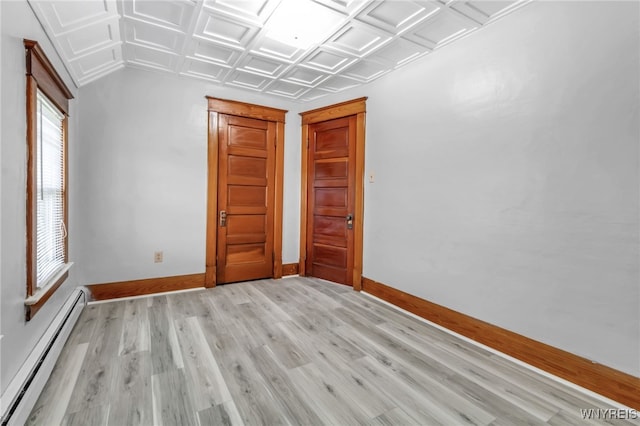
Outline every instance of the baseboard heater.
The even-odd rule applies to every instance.
[[[2,411],[1,426],[24,425],[51,373],[65,343],[86,303],[86,296],[82,288],[77,288],[71,294],[44,334],[5,391],[0,399],[0,405]]]

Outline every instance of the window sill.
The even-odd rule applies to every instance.
[[[55,291],[67,278],[70,270],[73,265],[73,262],[68,262],[50,279],[46,285],[38,289],[36,293],[26,299],[24,303],[26,308],[26,320],[29,321],[51,296]]]

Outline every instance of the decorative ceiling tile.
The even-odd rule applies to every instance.
[[[390,2],[373,2],[358,15],[357,19],[375,26],[393,34],[399,34],[405,31],[417,23],[427,18],[441,9],[442,5],[435,2],[424,2],[418,3],[407,1],[394,1]]]
[[[208,62],[199,61],[199,60],[191,58],[187,58],[183,65],[183,69],[181,73],[183,75],[195,77],[217,82],[223,82],[230,69],[226,67]]]
[[[136,45],[128,45],[126,49],[126,55],[129,63],[133,63],[142,66],[150,67],[155,69],[167,71],[175,71],[177,66],[178,56],[169,52],[161,50],[144,47]]]
[[[420,57],[429,52],[429,49],[421,45],[402,38],[398,38],[377,51],[371,57],[372,59],[376,59],[390,64],[394,68],[405,64]]]
[[[113,17],[116,12],[115,0],[108,0],[106,1],[78,2],[48,1],[31,1],[31,4],[35,6],[45,19],[53,34],[55,36],[77,29],[83,26],[101,21]]]
[[[342,13],[349,16],[354,16],[360,10],[372,1],[370,0],[313,0],[317,2],[324,5]]]
[[[258,32],[258,28],[251,23],[239,21],[232,18],[210,12],[204,11],[200,17],[194,35],[201,38],[220,43],[236,48],[244,50],[252,39]]]
[[[125,38],[126,42],[169,51],[174,53],[181,52],[185,38],[185,34],[179,31],[171,30],[164,27],[155,25],[140,21],[125,20],[124,27]]]
[[[358,86],[360,83],[353,79],[340,76],[333,76],[326,80],[322,85],[322,89],[327,90],[331,92],[339,92],[351,88]]]
[[[283,77],[283,81],[285,81],[310,87],[314,87],[326,80],[329,75],[315,70],[303,68],[294,68],[290,71]]]
[[[281,0],[204,0],[204,7],[238,18],[238,19],[251,21],[257,24],[263,24],[276,7]]]
[[[307,102],[315,100],[328,95],[331,93],[320,89],[311,89],[298,98],[299,101]]]
[[[252,46],[251,52],[257,54],[292,63],[300,59],[300,57],[306,53],[307,50],[278,41],[265,36],[258,36]]]
[[[119,21],[117,17],[113,17],[108,20],[85,26],[72,31],[68,31],[58,37],[63,53],[64,57],[72,58],[109,47],[120,43],[120,36]]]
[[[528,0],[74,0],[27,0],[68,69],[75,84],[80,87],[126,65],[140,68],[153,69],[297,100],[303,102],[370,82],[390,71],[406,64],[528,4]]]
[[[357,80],[362,83],[367,83],[385,74],[391,70],[389,66],[383,63],[376,61],[366,59],[358,62],[351,66],[342,73],[343,75]]]
[[[448,9],[444,9],[433,17],[422,22],[406,34],[405,37],[415,42],[430,48],[435,49],[456,39],[477,28],[477,23],[459,14]]]
[[[335,74],[339,72],[357,60],[357,59],[346,54],[339,52],[332,51],[326,48],[319,48],[312,53],[299,64],[305,67],[312,68],[324,72]]]
[[[75,58],[70,62],[71,68],[74,73],[80,81],[85,76],[91,76],[92,74],[99,73],[104,69],[108,68],[117,67],[122,61],[121,50],[115,48],[109,48],[87,54],[83,56]]]
[[[226,79],[226,83],[233,86],[245,88],[258,91],[261,91],[273,80],[265,76],[263,76],[238,70],[230,74],[230,76]]]
[[[518,1],[512,1],[502,0],[498,1],[484,0],[480,1],[477,0],[473,1],[456,1],[451,3],[450,7],[481,24],[484,24],[507,13],[519,3]]]
[[[286,97],[296,99],[302,95],[309,90],[309,88],[295,84],[290,83],[282,81],[277,81],[270,85],[267,90],[267,93]]]
[[[244,71],[265,75],[274,78],[278,77],[287,68],[288,64],[265,58],[258,57],[251,55],[246,55],[237,68]]]
[[[391,35],[375,28],[355,21],[351,21],[326,42],[327,46],[339,51],[345,52],[351,55],[362,57],[379,47],[391,39]]]
[[[242,51],[225,46],[203,40],[196,40],[191,43],[188,53],[198,59],[211,62],[230,67],[235,66],[242,53]]]
[[[159,1],[147,0],[125,0],[120,3],[122,3],[124,16],[154,23],[165,27],[183,31],[188,26],[195,8],[195,4],[189,0],[163,0]]]

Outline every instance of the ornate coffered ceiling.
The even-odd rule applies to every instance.
[[[372,81],[423,56],[431,53],[526,4],[530,0],[470,0],[169,0],[28,0],[58,51],[76,84],[82,86],[125,66],[157,70],[301,101],[307,101]],[[285,15],[288,9],[298,9],[303,5],[309,7],[301,19]]]

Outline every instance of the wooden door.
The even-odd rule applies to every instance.
[[[355,164],[355,153],[356,115],[312,124],[309,127],[309,138],[307,176],[308,193],[307,218],[307,243],[306,274],[348,285],[353,285],[354,242]]]
[[[218,201],[217,258],[216,279],[217,283],[226,283],[273,277],[274,221],[274,214],[276,122],[230,115],[220,114],[218,125]]]

